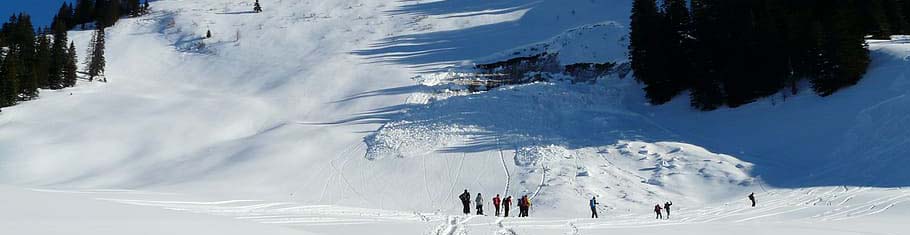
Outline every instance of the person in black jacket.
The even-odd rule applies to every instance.
[[[470,214],[470,194],[466,188],[464,192],[459,197],[463,205],[463,213],[466,214]]]
[[[596,205],[600,204],[597,202],[595,197],[591,197],[593,198],[589,201],[589,205],[592,213],[591,218],[599,218],[598,213],[597,215]]]
[[[754,192],[749,195],[748,194],[748,199],[751,201],[752,205],[752,207],[755,207],[756,206],[756,202],[754,194]]]
[[[666,219],[669,219],[670,215],[670,207],[674,204],[670,201],[666,202],[665,201],[664,208],[666,212]]]
[[[654,208],[654,212],[656,213],[656,219],[662,219],[662,209],[660,205],[661,204],[656,204]]]

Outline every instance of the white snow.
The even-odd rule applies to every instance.
[[[2,110],[0,114],[0,185],[6,203],[0,205],[0,229],[15,234],[251,234],[315,233],[324,234],[648,234],[672,231],[677,234],[899,234],[903,222],[910,216],[906,148],[910,136],[907,71],[910,46],[898,38],[892,41],[870,41],[874,63],[862,83],[824,99],[805,91],[793,97],[774,96],[740,108],[705,113],[691,110],[684,96],[665,106],[646,106],[640,86],[629,77],[607,76],[592,84],[576,84],[559,74],[552,81],[508,86],[471,93],[455,80],[467,76],[469,66],[544,52],[557,53],[562,64],[624,62],[626,28],[631,0],[596,1],[586,0],[262,1],[265,13],[251,14],[251,0],[163,0],[152,2],[153,14],[123,21],[107,30],[108,83],[80,82],[76,88],[43,92],[40,99]],[[464,188],[490,199],[495,194],[533,197],[530,219],[462,216],[457,196]],[[652,205],[672,200],[675,208],[670,220],[653,220]],[[586,219],[590,197],[598,197],[602,219]],[[70,37],[84,49],[92,31],[73,31]],[[744,196],[756,191],[760,207],[750,209]],[[209,29],[214,37],[202,38]]]

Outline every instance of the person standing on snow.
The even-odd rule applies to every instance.
[[[518,217],[524,217],[525,208],[526,208],[525,204],[525,200],[527,196],[522,196],[522,197],[518,199],[519,215]]]
[[[592,213],[591,218],[599,218],[598,213],[597,215],[596,205],[600,204],[596,201],[596,197],[592,197],[592,198],[589,203],[591,210]]]
[[[493,200],[493,204],[495,209],[495,216],[499,217],[500,215],[500,207],[501,199],[499,194],[498,194],[491,200]]]
[[[503,201],[504,217],[509,217],[509,213],[511,204],[512,202],[512,198],[511,196],[507,196]]]
[[[470,194],[466,188],[465,190],[459,197],[463,205],[463,213],[466,214],[470,214]]]
[[[481,195],[481,193],[478,193],[476,198],[475,200],[477,213],[475,214],[480,215],[484,215],[483,212],[483,199]]]
[[[656,213],[656,219],[662,219],[662,209],[660,205],[661,204],[656,204],[654,208],[654,212]]]
[[[670,201],[666,202],[665,201],[664,208],[666,212],[666,219],[669,219],[670,215],[670,207],[674,204]]]
[[[520,209],[521,209],[520,213],[520,217],[528,217],[529,215],[529,209],[531,206],[531,202],[528,196],[526,195],[521,199],[520,200]]]
[[[748,199],[751,201],[752,205],[752,207],[755,207],[756,205],[756,201],[754,196],[754,192],[752,192],[749,196],[748,194]]]

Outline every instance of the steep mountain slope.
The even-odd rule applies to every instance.
[[[108,84],[83,82],[75,89],[42,93],[43,98],[4,110],[0,117],[0,183],[31,187],[81,190],[111,188],[177,193],[215,200],[256,199],[265,203],[234,202],[193,204],[183,197],[113,195],[97,196],[114,202],[228,216],[268,223],[311,224],[307,217],[340,217],[338,224],[357,223],[375,213],[381,223],[406,219],[407,229],[455,232],[475,219],[447,216],[461,211],[456,196],[466,188],[489,199],[494,194],[534,197],[534,214],[549,218],[530,222],[530,229],[564,228],[566,219],[587,213],[587,200],[597,195],[604,213],[631,224],[647,213],[653,204],[670,200],[688,212],[686,223],[747,222],[768,217],[812,222],[835,217],[812,216],[835,214],[837,219],[892,214],[893,208],[906,208],[906,191],[883,189],[839,192],[839,187],[805,188],[820,186],[905,186],[910,175],[898,170],[907,163],[901,144],[910,137],[904,120],[910,113],[902,103],[906,94],[908,45],[885,41],[872,43],[874,62],[868,76],[861,84],[825,99],[807,93],[781,100],[772,98],[737,109],[705,113],[690,111],[683,98],[663,107],[646,106],[639,84],[616,73],[591,84],[574,82],[559,74],[549,81],[503,87],[471,94],[455,81],[475,63],[493,62],[543,52],[558,53],[560,63],[623,62],[630,1],[553,0],[317,1],[263,1],[264,13],[254,14],[249,1],[193,0],[153,1],[151,15],[122,21],[108,31]],[[752,191],[773,199],[775,207],[757,211],[731,206]],[[502,229],[522,226],[479,218],[475,225]],[[614,229],[623,225],[584,221],[582,229]],[[78,45],[85,45],[92,32],[71,32]],[[814,208],[815,197],[840,205]],[[328,205],[326,211],[296,210],[309,205]],[[810,203],[786,203],[791,196]],[[869,198],[849,203],[841,197]],[[213,38],[202,38],[210,30]]]

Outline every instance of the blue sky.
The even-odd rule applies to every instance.
[[[49,25],[53,17],[63,2],[67,0],[0,0],[0,15],[2,22],[6,22],[11,14],[21,12],[25,12],[32,16],[33,23],[36,27]]]

